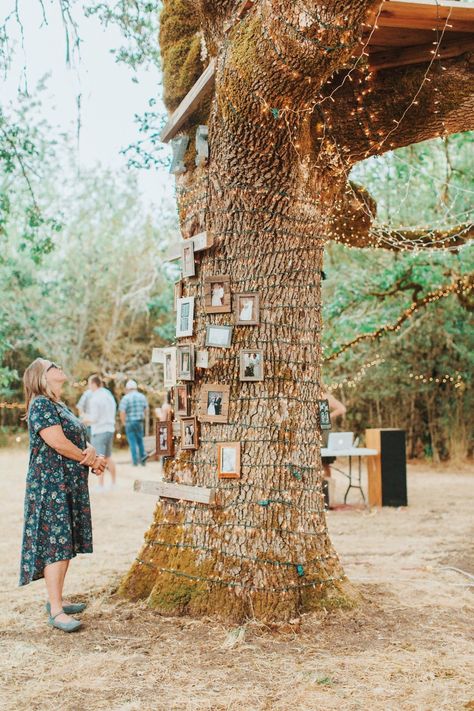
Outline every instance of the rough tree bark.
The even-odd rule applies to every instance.
[[[331,100],[324,101],[350,67],[352,54],[362,33],[362,24],[372,3],[368,0],[261,0],[239,21],[235,9],[243,4],[228,0],[203,0],[199,3],[165,0],[160,37],[164,60],[165,96],[173,109],[202,69],[195,46],[217,60],[215,92],[210,106],[209,125],[210,160],[207,167],[195,168],[193,141],[186,157],[187,172],[178,179],[178,200],[182,234],[186,238],[204,229],[213,234],[214,246],[200,257],[197,279],[185,280],[185,295],[195,296],[196,310],[194,337],[181,340],[203,348],[206,323],[233,324],[233,314],[206,315],[203,310],[203,280],[207,275],[230,274],[232,293],[258,292],[261,306],[260,326],[235,326],[231,350],[210,349],[214,367],[199,371],[192,388],[192,409],[195,413],[203,383],[230,384],[229,424],[201,424],[200,448],[195,452],[180,452],[165,468],[166,480],[218,488],[218,507],[161,499],[137,560],[121,584],[121,593],[133,599],[147,598],[150,605],[167,613],[213,614],[232,621],[251,616],[266,620],[287,620],[321,605],[344,605],[353,595],[327,533],[321,489],[320,441],[317,402],[321,394],[321,316],[320,275],[324,242],[332,236],[335,214],[345,198],[348,172],[355,161],[376,150],[354,126],[351,112],[361,103],[353,86],[348,94],[344,83]],[[216,442],[242,442],[242,474],[240,480],[217,480]],[[256,347],[264,352],[265,380],[257,383],[239,383],[239,350]],[[379,130],[392,131],[396,87],[390,94],[371,92],[369,100],[377,106]],[[404,138],[403,122],[379,150],[430,137],[443,127],[434,121],[428,131],[420,119],[418,135],[411,124],[409,140]],[[191,136],[197,124],[205,121],[206,106],[182,129]],[[188,64],[188,81],[178,72]],[[175,95],[169,82],[178,78]],[[399,103],[407,97],[400,88]]]

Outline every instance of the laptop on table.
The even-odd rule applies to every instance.
[[[341,450],[350,449],[354,446],[354,432],[330,432],[328,436],[328,440],[327,449],[333,451]]]

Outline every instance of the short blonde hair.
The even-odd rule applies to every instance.
[[[42,358],[36,358],[26,369],[23,376],[23,382],[25,398],[25,411],[26,409],[25,419],[28,417],[29,409],[34,398],[40,395],[42,395],[57,403],[57,399],[48,384],[46,377],[46,373],[48,361]]]

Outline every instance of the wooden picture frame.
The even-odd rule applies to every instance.
[[[260,301],[259,294],[255,292],[249,293],[234,294],[235,325],[259,325],[260,321]]]
[[[221,442],[217,444],[217,459],[218,479],[239,479],[241,475],[241,442]]]
[[[190,381],[194,380],[195,372],[195,358],[194,345],[190,344],[177,346],[177,380],[185,380]]]
[[[239,371],[240,375],[240,381],[245,382],[251,382],[262,381],[264,378],[264,368],[263,351],[258,349],[248,349],[240,351],[240,357],[239,361],[240,365]]]
[[[177,300],[183,296],[183,283],[182,279],[181,279],[174,283],[174,307],[173,309],[176,313],[177,309]]]
[[[176,347],[170,347],[166,348],[163,348],[164,381],[164,387],[167,388],[173,387],[176,383]]]
[[[189,416],[181,418],[181,448],[184,450],[193,450],[198,449],[199,444],[198,433],[198,422],[196,416]]]
[[[172,457],[174,453],[173,428],[171,420],[156,421],[156,458],[163,457]]]
[[[210,314],[215,313],[227,313],[231,312],[230,275],[217,275],[206,277],[204,281],[204,308],[205,312]]]
[[[233,327],[231,326],[224,326],[211,324],[207,324],[206,329],[205,347],[227,348],[231,347]]]
[[[183,277],[191,277],[195,276],[196,272],[196,268],[194,250],[194,244],[192,240],[186,240],[182,246],[181,251],[182,273]]]
[[[183,297],[177,299],[176,331],[176,337],[185,337],[193,335],[194,319],[194,297]]]
[[[198,413],[198,417],[201,422],[220,422],[224,423],[228,421],[229,404],[230,396],[230,386],[216,383],[204,384],[201,388]]]
[[[190,389],[189,385],[185,384],[180,384],[173,387],[174,406],[174,410],[175,416],[180,417],[185,416],[185,417],[190,415]]]

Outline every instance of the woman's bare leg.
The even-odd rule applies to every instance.
[[[64,560],[46,565],[44,569],[44,576],[51,608],[51,616],[54,616],[61,612],[63,605],[62,595],[65,576],[69,565],[69,560]],[[69,622],[72,618],[64,613],[57,615],[57,620],[63,622]]]

